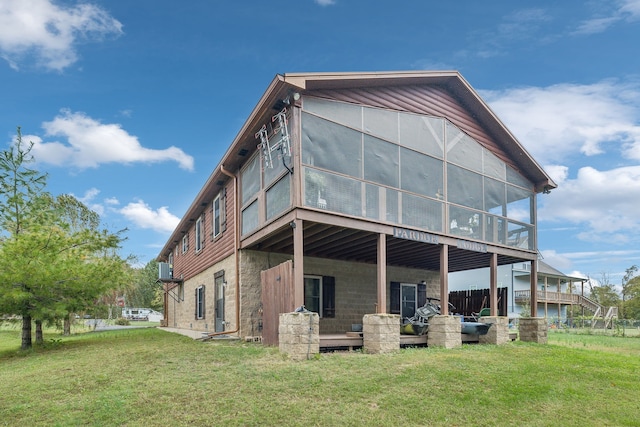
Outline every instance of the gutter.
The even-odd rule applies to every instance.
[[[239,195],[236,175],[233,174],[226,170],[222,163],[220,166],[220,171],[225,175],[233,179],[233,188],[235,204],[233,209],[234,215],[233,214],[235,228],[234,233],[234,245],[235,267],[235,281],[236,321],[236,328],[233,330],[227,330],[219,332],[210,333],[203,339],[207,339],[216,336],[237,333],[240,329],[240,287],[239,283],[240,279],[239,277],[240,263],[238,250],[239,248],[240,230],[238,220]]]

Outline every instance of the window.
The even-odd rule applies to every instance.
[[[213,216],[212,214],[213,219],[212,220],[213,238],[214,238],[221,234],[224,230],[226,224],[225,205],[226,198],[223,191],[216,196],[213,202],[212,208]]]
[[[204,231],[203,220],[204,214],[203,214],[196,220],[195,229],[195,251],[198,252],[204,247],[204,241],[203,237],[204,235]]]
[[[182,240],[182,252],[183,254],[187,252],[188,251],[189,241],[189,237],[187,232],[183,237]]]
[[[427,302],[426,297],[426,283],[411,284],[396,282],[391,282],[390,287],[390,314],[401,314],[402,318],[410,317],[414,316],[416,308],[424,306]]]
[[[330,276],[305,276],[304,281],[304,301],[305,307],[310,311],[318,313],[320,317],[329,318],[335,317],[335,278]]]
[[[205,285],[200,285],[202,286],[197,287],[195,291],[195,319],[205,319]]]

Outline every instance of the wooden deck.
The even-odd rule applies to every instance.
[[[319,344],[321,351],[335,350],[342,349],[351,351],[363,347],[363,339],[361,335],[356,333],[346,333],[344,334],[320,334],[320,344]],[[400,335],[400,347],[413,346],[427,346],[427,334],[419,336],[413,335]],[[462,343],[477,343],[480,337],[476,334],[461,334],[461,339]],[[510,340],[514,341],[517,335],[516,333],[510,333]]]
[[[337,349],[345,349],[352,350],[363,347],[363,339],[361,335],[356,333],[347,333],[343,334],[320,334],[320,350]],[[400,335],[400,347],[415,345],[422,345],[426,346],[427,342],[427,335],[418,336],[414,335]]]

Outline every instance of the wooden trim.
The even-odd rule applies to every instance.
[[[377,249],[377,300],[376,313],[387,313],[386,277],[386,235],[382,233],[378,234]]]
[[[449,271],[448,262],[448,252],[449,246],[445,244],[440,247],[440,295],[441,311],[441,315],[448,315],[448,275]]]

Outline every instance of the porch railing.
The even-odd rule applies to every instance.
[[[603,318],[606,328],[613,319],[618,317],[618,308],[614,306],[606,308],[600,304],[582,295],[538,290],[536,293],[538,303],[574,304],[582,306],[593,313],[592,325],[595,325],[595,318]],[[514,297],[516,302],[522,302],[530,299],[531,294],[529,290],[518,290],[514,292]]]

